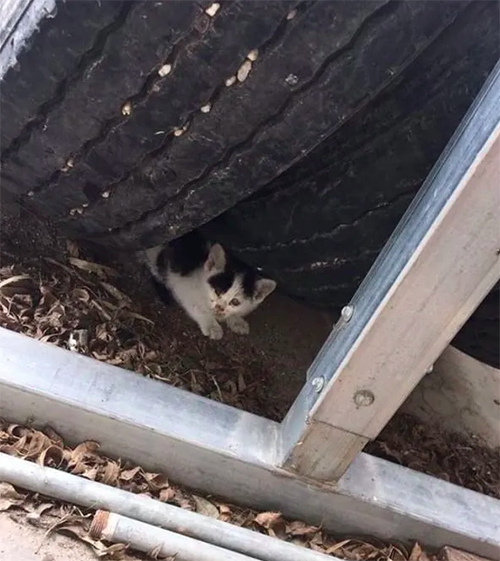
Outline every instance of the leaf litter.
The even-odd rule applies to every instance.
[[[176,386],[206,397],[277,420],[281,419],[286,408],[270,408],[265,398],[265,369],[255,356],[230,356],[219,352],[205,340],[201,342],[182,329],[167,339],[162,332],[154,329],[156,322],[122,286],[118,287],[117,270],[84,259],[78,246],[69,241],[65,259],[48,258],[0,267],[0,326]],[[276,512],[256,513],[192,494],[172,484],[162,474],[152,474],[138,468],[99,455],[97,442],[87,441],[72,449],[65,447],[61,438],[49,429],[43,432],[15,425],[6,425],[0,433],[0,451],[138,493],[144,493],[169,503],[275,536],[346,559],[382,559],[407,560],[411,553],[399,546],[355,539],[336,540],[315,527],[299,521],[286,521]],[[407,415],[396,415],[379,438],[368,446],[367,452],[495,497],[500,497],[500,460],[497,450],[489,450],[458,435],[445,435]],[[68,520],[59,529],[86,536],[86,524]],[[0,505],[22,509],[29,499],[3,497],[0,492]],[[33,521],[52,511],[50,506],[38,513],[32,508],[29,513]],[[100,557],[108,556],[106,546],[93,544],[94,549]],[[414,549],[412,561],[426,561],[425,552],[418,557]],[[114,548],[108,555],[120,556],[121,548]]]
[[[320,527],[309,525],[301,521],[289,521],[279,512],[257,512],[230,504],[213,497],[202,497],[170,481],[164,474],[148,471],[121,460],[115,460],[100,454],[98,442],[86,441],[74,447],[67,446],[56,432],[49,428],[41,430],[9,423],[0,419],[0,452],[120,488],[133,493],[140,494],[189,510],[281,539],[317,551],[352,561],[371,560],[384,561],[428,561],[419,545],[420,556],[415,557],[404,545],[366,538],[348,537],[339,538],[326,533]],[[90,545],[98,558],[121,560],[127,549],[126,544],[110,544],[105,541],[92,539],[89,534],[92,512],[31,493],[18,491],[9,483],[0,483],[0,511],[13,510],[21,511],[26,521],[46,529],[46,534],[61,532]],[[152,559],[158,558],[158,551],[153,551],[149,553]]]
[[[263,382],[268,375],[257,353],[251,357],[229,356],[210,342],[193,337],[193,326],[172,326],[172,332],[167,333],[141,304],[117,285],[116,269],[84,259],[75,242],[68,242],[67,255],[57,260],[51,257],[25,263],[18,263],[0,268],[0,326],[108,363],[236,407],[278,419],[285,411],[266,407],[266,392]]]

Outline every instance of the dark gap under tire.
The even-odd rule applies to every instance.
[[[99,2],[75,0],[60,6],[54,18],[43,21],[17,65],[5,75],[0,92],[2,106],[1,125],[1,186],[20,198],[21,202],[74,236],[125,251],[153,245],[208,223],[207,229],[248,262],[260,265],[279,281],[283,290],[314,305],[337,308],[349,300],[475,96],[498,57],[498,4],[490,1],[425,2],[385,0],[223,2],[213,18],[204,11],[211,2]],[[471,337],[465,327],[456,341],[479,357],[486,334],[498,334],[498,316],[488,303],[487,325],[479,319]],[[250,65],[246,57],[256,48],[259,52]],[[498,348],[488,342],[489,355],[498,355]],[[240,71],[240,80],[227,86],[228,81]],[[245,80],[242,64],[251,70]]]

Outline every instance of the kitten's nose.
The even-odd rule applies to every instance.
[[[224,312],[224,308],[220,304],[216,304],[214,309],[215,313],[220,314]]]

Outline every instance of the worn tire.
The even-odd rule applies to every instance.
[[[184,233],[235,207],[211,226],[239,255],[268,269],[288,292],[318,305],[338,306],[348,299],[380,249],[498,57],[498,10],[495,2],[398,2],[390,0],[323,2],[294,1],[226,2],[212,18],[204,10],[211,2],[103,2],[76,0],[60,5],[54,18],[45,20],[1,85],[1,185],[71,234],[125,250],[148,246]],[[332,254],[345,263],[310,274],[292,271],[317,261],[318,251],[331,260]],[[259,52],[246,79],[226,87],[226,80],[236,74],[254,48]],[[341,224],[348,225],[318,249],[311,238],[319,232],[327,234]],[[400,146],[394,143],[410,132],[414,137]],[[302,253],[288,244],[303,239]],[[283,244],[278,253],[265,247]],[[293,205],[293,192],[303,206]]]
[[[499,57],[499,28],[498,5],[478,3],[462,14],[451,28],[401,76],[399,80],[308,155],[254,196],[240,203],[207,226],[207,232],[220,240],[245,261],[262,267],[292,295],[314,305],[338,310],[349,301],[448,141]],[[455,346],[484,362],[500,367],[499,285],[497,285],[452,342]]]

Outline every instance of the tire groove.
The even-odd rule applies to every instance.
[[[294,239],[290,241],[267,245],[253,246],[242,247],[239,251],[248,253],[259,252],[266,252],[298,246],[304,245],[317,240],[322,240],[330,238],[340,230],[358,225],[364,220],[378,213],[382,210],[391,207],[405,199],[416,195],[415,188],[404,191],[389,200],[385,201],[362,213],[351,221],[337,224],[333,229],[326,232],[316,233],[309,237]]]
[[[98,134],[84,143],[80,151],[72,157],[76,164],[84,160],[92,149],[98,146],[107,140],[108,136],[118,127],[126,122],[122,116],[117,116],[104,121]],[[199,33],[196,29],[196,19],[190,27],[173,45],[168,55],[163,62],[174,66],[178,57],[185,48],[192,45],[193,36]],[[134,107],[148,99],[156,85],[165,78],[158,75],[158,69],[155,67],[147,76],[144,81],[142,86],[138,92],[128,99]],[[34,193],[43,193],[44,190],[52,187],[56,187],[61,176],[70,177],[75,172],[74,168],[67,172],[57,169],[47,178],[41,182],[33,190]],[[143,165],[143,160],[141,162],[128,171],[121,177],[112,183],[108,184],[107,189],[126,180],[135,169]],[[221,7],[220,13],[234,2],[226,2]],[[163,147],[163,143],[161,147],[156,149],[150,153],[154,157]],[[150,155],[146,154],[143,159]],[[196,113],[196,109],[191,113]]]
[[[325,262],[321,267],[316,267],[316,269],[334,269],[342,267],[347,264],[351,263],[355,263],[362,259],[369,258],[374,255],[378,255],[380,253],[380,249],[370,249],[361,252],[350,258],[343,257],[341,258],[337,258],[332,261]],[[311,261],[299,267],[285,267],[280,269],[280,272],[293,274],[298,273],[308,272],[313,269]],[[243,253],[246,251],[244,248],[240,251]]]
[[[166,208],[171,205],[179,204],[181,213],[183,209],[183,203],[194,190],[193,187],[204,182],[215,170],[229,166],[233,158],[241,158],[242,154],[251,150],[254,143],[262,129],[267,128],[280,122],[287,110],[294,102],[297,96],[314,86],[323,76],[331,64],[354,48],[364,34],[376,26],[378,20],[397,11],[400,3],[393,0],[389,0],[374,12],[367,16],[348,42],[341,48],[327,57],[313,77],[306,83],[296,89],[275,114],[263,121],[249,134],[245,140],[227,150],[218,161],[213,163],[194,179],[184,184],[180,190],[169,198],[169,200],[144,213],[138,218],[118,227],[109,229],[107,233],[96,234],[92,237],[106,243],[130,243],[134,236],[141,236],[141,224],[146,223],[150,220],[160,219]],[[467,9],[474,2],[464,2],[463,7],[431,36],[423,48],[411,56],[405,63],[403,70],[420,57],[441,35],[446,29],[452,25],[460,13]],[[168,232],[169,239],[174,238],[197,226],[192,224],[188,224],[183,227],[169,227]],[[401,71],[382,82],[378,93],[383,91],[399,78]],[[355,114],[371,101],[371,97],[362,101],[356,109]],[[340,122],[335,131],[344,125],[346,121]]]
[[[184,184],[181,189],[166,202],[143,213],[140,217],[117,228],[112,228],[107,234],[93,236],[97,239],[101,237],[105,239],[113,236],[120,232],[125,232],[135,225],[161,212],[166,206],[176,202],[182,200],[197,183],[202,183],[215,169],[227,165],[235,154],[239,154],[252,147],[254,140],[262,130],[273,124],[280,122],[288,108],[296,98],[315,85],[322,77],[332,63],[351,50],[358,40],[365,32],[366,28],[374,21],[385,15],[397,10],[397,0],[389,0],[366,18],[347,43],[342,47],[327,57],[325,59],[311,79],[295,90],[291,94],[275,114],[261,121],[243,141],[226,150],[219,160],[209,166],[194,179]],[[88,207],[87,212],[91,211],[92,207]]]
[[[133,167],[128,170],[119,178],[111,182],[106,185],[106,191],[112,191],[121,184],[129,180],[140,180],[141,175],[145,173],[145,169],[154,162],[154,160],[160,156],[166,156],[171,145],[175,138],[174,131],[171,131],[157,148],[143,154],[140,160]],[[261,53],[261,58],[268,52],[280,45],[287,28],[288,21],[285,17],[278,26],[272,36],[257,47]],[[36,193],[43,193],[44,190],[57,185],[57,180],[61,177],[62,173],[60,170],[56,170],[49,180],[44,183],[33,190]],[[211,92],[207,103],[213,106],[217,102],[221,95],[226,89],[225,83],[221,83],[213,88]],[[293,2],[289,4],[299,12],[298,18],[316,2],[307,0],[297,5]],[[179,45],[175,54],[168,59],[174,67],[176,58],[183,52],[185,46],[191,46],[191,42],[187,41],[183,45]],[[199,112],[199,108],[197,107],[188,112],[183,120],[183,124],[191,123]],[[101,199],[97,199],[90,203],[85,213],[92,212],[93,204],[98,204]],[[221,6],[221,14],[223,9],[228,7],[235,2],[227,2]],[[100,142],[96,142],[85,151],[87,153]],[[118,126],[124,119],[118,119]],[[107,130],[108,135],[112,130]]]
[[[19,150],[29,142],[32,132],[37,129],[42,127],[44,122],[52,111],[58,107],[63,103],[67,93],[73,86],[84,74],[89,67],[100,57],[105,46],[108,38],[125,24],[130,13],[137,3],[135,2],[126,1],[122,3],[122,7],[116,18],[109,24],[97,32],[95,41],[90,49],[82,55],[73,73],[61,81],[52,98],[42,104],[37,111],[35,118],[26,124],[20,133],[1,154],[0,159],[2,163],[6,161],[16,154]]]

